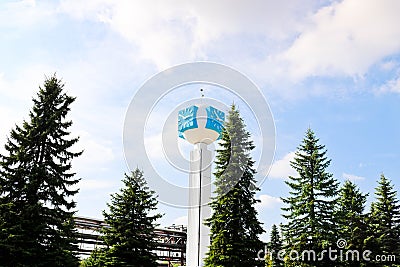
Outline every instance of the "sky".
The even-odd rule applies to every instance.
[[[256,208],[267,232],[261,237],[267,241],[270,225],[282,222],[280,197],[286,197],[289,190],[284,181],[293,173],[289,163],[309,126],[328,150],[327,156],[332,160],[329,170],[340,182],[350,179],[359,185],[362,191],[369,194],[368,203],[372,202],[377,179],[383,172],[395,185],[396,190],[400,191],[400,122],[400,18],[398,14],[400,2],[396,0],[346,0],[340,1],[306,0],[194,1],[160,0],[147,1],[75,0],[45,1],[26,0],[22,1],[2,0],[0,6],[0,144],[4,143],[12,128],[27,118],[36,92],[46,77],[55,74],[64,81],[67,93],[77,97],[70,114],[72,136],[81,136],[77,149],[85,149],[84,154],[73,162],[74,169],[81,180],[77,203],[78,215],[100,219],[112,192],[118,192],[124,173],[130,171],[125,157],[123,140],[124,122],[130,103],[141,86],[158,73],[177,65],[200,61],[214,62],[228,66],[242,73],[257,85],[265,97],[274,119],[275,154],[269,170],[258,174],[265,178],[257,195],[260,202]],[[176,89],[162,96],[148,115],[145,144],[147,156],[160,173],[168,174],[169,163],[162,155],[161,128],[175,106],[199,95],[197,84]],[[261,142],[254,119],[245,103],[231,94],[226,94],[216,87],[207,85],[205,93],[226,105],[237,102],[257,146]],[[159,203],[159,212],[166,214],[159,222],[161,226],[187,223],[186,209]],[[181,157],[188,157],[189,145],[179,139]],[[187,174],[181,173],[173,176],[175,180],[185,185]],[[2,144],[0,154],[5,152]]]

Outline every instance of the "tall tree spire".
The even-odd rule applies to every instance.
[[[371,203],[371,209],[368,220],[369,226],[369,237],[366,243],[374,254],[389,255],[395,255],[397,260],[400,259],[400,208],[399,201],[397,197],[397,192],[395,191],[391,181],[382,174],[378,182],[378,185],[375,190],[376,200]]]
[[[275,224],[273,225],[272,225],[270,237],[270,241],[268,245],[268,252],[266,256],[266,265],[269,267],[282,267],[285,265],[284,264],[283,260],[279,258],[278,254],[283,248],[282,240],[278,230],[278,228]]]
[[[158,266],[156,262],[157,256],[153,251],[156,247],[154,230],[157,225],[156,221],[163,215],[159,214],[153,214],[158,202],[154,191],[150,190],[144,178],[143,172],[137,168],[123,179],[124,186],[119,193],[116,193],[111,196],[111,202],[107,204],[109,211],[104,211],[105,223],[110,226],[103,228],[103,238],[108,248],[105,252],[103,266],[115,266],[119,267],[126,266],[139,266],[154,267]]]
[[[255,162],[251,159],[250,152],[254,149],[254,145],[250,138],[250,133],[245,130],[245,125],[235,105],[232,105],[225,123],[225,127],[222,133],[221,148],[217,150],[216,161],[215,181],[217,197],[210,203],[213,210],[212,217],[208,219],[206,224],[210,226],[211,236],[211,242],[208,254],[205,260],[205,266],[213,267],[218,266],[247,267],[264,266],[264,261],[256,261],[258,251],[263,248],[263,244],[259,239],[259,235],[264,232],[258,219],[254,205],[258,202],[255,198],[255,194],[259,190],[256,186],[254,177],[255,171],[253,166]]]
[[[21,126],[17,126],[12,130],[5,146],[6,153],[0,156],[0,226],[2,230],[0,234],[0,262],[8,266],[76,266],[78,261],[74,253],[77,241],[75,235],[73,216],[75,212],[76,203],[72,197],[79,191],[70,187],[78,183],[79,179],[74,178],[75,174],[71,171],[72,167],[71,162],[73,158],[79,156],[82,152],[72,152],[71,148],[77,142],[79,138],[71,138],[68,129],[73,123],[66,118],[75,99],[64,92],[64,85],[55,75],[45,79],[44,87],[39,87],[39,92],[33,100],[34,105],[29,114],[29,120],[23,122]]]
[[[290,196],[282,199],[286,206],[282,209],[287,222],[282,228],[286,241],[286,249],[300,251],[309,250],[313,250],[317,253],[322,251],[325,247],[335,242],[334,237],[334,227],[335,225],[333,217],[335,200],[338,192],[338,182],[334,179],[332,174],[327,171],[331,161],[326,156],[325,146],[320,144],[313,131],[308,129],[302,142],[296,151],[294,160],[291,163],[292,168],[299,174],[295,177],[290,176],[286,183],[290,189]],[[312,259],[306,259],[305,262],[309,262],[310,266],[319,266],[318,264],[325,266],[330,266],[328,262],[320,261],[318,262]]]
[[[346,241],[346,247],[343,249],[354,250],[361,252],[365,250],[364,242],[367,236],[367,230],[366,217],[364,213],[365,205],[368,194],[363,194],[358,188],[356,184],[348,180],[347,179],[341,188],[340,188],[338,200],[336,204],[335,215],[337,226],[337,237]],[[341,266],[361,266],[361,261],[352,261],[348,260],[347,262],[343,262]]]

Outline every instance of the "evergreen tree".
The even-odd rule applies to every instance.
[[[306,250],[312,250],[317,253],[322,251],[325,247],[335,243],[334,222],[333,216],[336,197],[338,193],[338,183],[327,170],[331,161],[327,159],[326,154],[325,146],[321,145],[312,130],[308,129],[302,142],[296,151],[294,160],[291,162],[291,166],[298,174],[297,178],[290,176],[288,181],[284,181],[290,188],[290,196],[282,199],[286,207],[282,208],[285,213],[283,216],[289,221],[282,228],[285,238],[285,249],[288,251],[295,250],[301,253]],[[314,255],[306,256],[303,261],[295,261],[295,265],[310,266],[334,266],[334,262],[324,261],[314,261]]]
[[[155,235],[154,232],[156,226],[156,220],[162,217],[161,214],[150,215],[156,209],[157,201],[153,191],[149,189],[143,176],[143,172],[136,168],[130,175],[125,175],[123,180],[124,186],[119,193],[116,193],[111,196],[111,203],[108,204],[109,212],[104,211],[105,222],[109,227],[102,228],[104,241],[108,248],[106,251],[104,259],[104,266],[109,266],[156,267],[157,265],[156,261],[157,257],[153,251],[157,245],[154,240]]]
[[[263,266],[265,262],[256,260],[258,251],[263,248],[263,244],[259,239],[259,235],[264,232],[257,218],[257,213],[254,206],[257,202],[255,198],[255,194],[258,189],[255,184],[256,182],[254,178],[255,172],[253,167],[254,162],[251,158],[250,153],[254,148],[253,142],[250,139],[250,133],[246,131],[244,122],[235,106],[236,105],[232,105],[225,123],[221,139],[221,149],[217,149],[216,161],[215,182],[217,195],[210,205],[213,210],[212,216],[206,220],[206,225],[210,227],[210,231],[211,243],[205,261],[205,266],[214,267],[223,266],[236,267],[246,267]]]
[[[345,240],[347,242],[347,246],[342,249],[351,250],[356,250],[360,253],[359,258],[361,260],[361,254],[364,249],[364,240],[366,239],[367,225],[366,226],[364,211],[367,195],[360,192],[356,184],[347,180],[340,189],[338,201],[336,207],[337,229],[337,238]],[[348,259],[340,264],[343,266],[361,266],[361,262],[356,260]]]
[[[106,254],[104,249],[95,248],[91,253],[89,257],[85,259],[82,260],[80,264],[80,267],[101,267],[105,266],[106,260],[105,258]]]
[[[371,209],[368,222],[369,224],[369,236],[366,242],[368,247],[373,253],[373,255],[396,255],[396,264],[400,264],[400,232],[399,228],[400,222],[400,208],[399,201],[397,198],[397,194],[390,180],[389,180],[382,174],[378,183],[378,186],[375,190],[376,200],[371,205]]]
[[[267,266],[270,267],[284,267],[283,260],[279,259],[278,255],[279,251],[281,251],[283,247],[282,242],[277,226],[274,224],[272,227],[271,231],[270,240],[268,248],[267,261]]]
[[[46,79],[43,88],[39,86],[39,92],[33,102],[33,107],[29,115],[29,120],[23,122],[22,126],[17,126],[12,130],[5,146],[6,154],[0,156],[0,265],[5,266],[78,266],[78,260],[73,251],[77,251],[73,217],[76,205],[72,198],[78,191],[70,188],[79,181],[71,171],[71,160],[82,153],[71,152],[71,147],[77,142],[79,138],[70,138],[68,128],[73,124],[66,117],[75,98],[68,96],[63,89],[64,85],[55,75]]]

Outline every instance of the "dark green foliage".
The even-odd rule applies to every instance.
[[[206,225],[210,226],[211,236],[211,244],[205,260],[205,266],[214,267],[222,266],[231,267],[263,266],[265,261],[256,261],[258,251],[263,248],[263,244],[259,239],[259,235],[264,232],[257,218],[257,213],[254,206],[257,202],[255,198],[255,194],[258,189],[255,184],[255,171],[253,167],[254,162],[251,158],[250,153],[254,147],[253,143],[250,139],[250,133],[245,130],[245,125],[236,108],[233,104],[228,115],[222,135],[221,148],[217,150],[216,161],[215,181],[217,197],[210,204],[213,210],[212,217],[206,220]]]
[[[105,260],[106,262],[105,256],[106,254],[104,250],[102,249],[98,249],[93,250],[90,256],[87,258],[81,261],[80,266],[81,267],[101,267],[105,266]]]
[[[282,240],[277,227],[275,224],[272,227],[270,238],[270,241],[268,245],[268,253],[266,256],[267,266],[270,267],[282,267],[284,266],[284,262],[280,259],[278,257],[278,252],[282,250],[283,248]]]
[[[362,193],[353,182],[347,180],[340,189],[338,202],[337,202],[335,215],[337,223],[337,239],[343,239],[347,242],[347,246],[343,249],[350,250],[356,250],[361,253],[365,250],[364,241],[367,237],[367,226],[365,219],[364,211],[367,195]],[[348,260],[339,264],[342,266],[361,266],[361,261],[354,261]]]
[[[149,189],[143,176],[143,172],[136,168],[130,175],[126,175],[123,180],[124,186],[119,193],[116,193],[111,196],[111,203],[108,204],[109,212],[104,211],[105,223],[110,226],[103,229],[105,245],[109,248],[105,250],[104,261],[104,266],[118,266],[147,267],[157,266],[156,261],[157,257],[152,251],[156,246],[154,239],[154,230],[156,226],[156,220],[162,217],[161,214],[157,214],[151,215],[152,211],[156,209],[157,201],[154,195],[155,192]]]
[[[290,188],[290,196],[282,199],[286,207],[282,209],[285,213],[283,216],[289,221],[282,228],[286,240],[285,247],[288,251],[293,250],[299,251],[312,250],[319,252],[331,244],[336,243],[334,230],[335,223],[333,217],[335,200],[338,193],[338,183],[327,170],[330,163],[326,156],[326,151],[324,146],[320,144],[313,131],[308,129],[302,142],[296,152],[294,160],[291,163],[292,168],[298,173],[297,177],[290,177],[286,183]],[[317,261],[311,261],[309,266],[333,266],[331,262]],[[301,265],[298,261],[295,265]],[[305,262],[310,262],[306,258]],[[303,263],[304,267],[308,265]]]
[[[28,120],[23,122],[22,126],[17,126],[12,130],[5,146],[7,153],[0,156],[0,265],[5,266],[78,266],[78,260],[72,251],[76,250],[76,242],[73,217],[76,205],[72,198],[78,191],[70,188],[80,180],[74,178],[75,174],[71,172],[71,160],[81,154],[70,152],[71,147],[77,142],[79,138],[70,138],[68,128],[73,124],[66,117],[75,98],[69,96],[63,92],[64,84],[55,76],[45,79],[44,88],[40,87]]]
[[[397,194],[390,180],[388,180],[382,173],[375,192],[376,200],[371,205],[371,210],[369,216],[368,215],[369,236],[366,241],[367,248],[373,252],[373,255],[396,255],[396,264],[400,264],[400,231],[399,227],[400,223],[400,210],[399,201],[397,198]],[[373,266],[385,266],[377,264]]]

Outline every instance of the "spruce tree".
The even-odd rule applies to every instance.
[[[29,120],[23,122],[21,126],[17,126],[12,130],[5,146],[6,154],[0,156],[0,262],[1,266],[78,266],[78,259],[73,251],[77,251],[73,217],[75,211],[76,203],[72,198],[79,190],[70,188],[79,181],[71,170],[71,160],[82,153],[71,152],[71,147],[77,142],[79,138],[71,138],[68,129],[72,124],[66,117],[75,98],[68,96],[64,91],[64,85],[55,75],[46,79],[43,87],[39,87],[39,92],[33,100],[33,107],[29,114]]]
[[[373,253],[373,255],[396,255],[396,264],[400,264],[400,235],[399,231],[400,219],[400,207],[396,192],[390,180],[389,180],[382,174],[378,183],[378,185],[375,191],[376,200],[371,203],[371,209],[368,220],[369,226],[369,236],[366,242],[367,246]]]
[[[286,241],[285,249],[288,251],[295,250],[299,252],[301,257],[301,253],[306,250],[314,250],[318,254],[326,247],[336,242],[334,229],[335,223],[333,217],[335,201],[338,191],[338,182],[334,179],[332,174],[327,171],[331,161],[326,156],[327,152],[324,145],[319,144],[319,140],[311,129],[308,129],[302,142],[296,151],[294,160],[291,162],[291,166],[299,175],[295,177],[289,176],[289,180],[284,182],[290,187],[289,197],[282,199],[286,207],[282,208],[284,212],[283,216],[287,219],[287,223],[282,228]],[[294,261],[294,265],[311,266],[334,266],[334,262],[324,261],[315,261],[313,254],[298,261]]]
[[[336,207],[335,215],[337,224],[337,238],[345,240],[348,243],[344,249],[349,250],[356,250],[360,253],[359,258],[361,260],[361,255],[365,248],[364,246],[364,242],[367,237],[366,235],[367,229],[367,225],[365,221],[365,216],[364,211],[366,200],[368,194],[363,194],[358,188],[356,184],[348,180],[347,179],[341,188],[340,187],[339,198]],[[348,259],[340,264],[343,266],[361,266],[361,261],[351,259]]]
[[[278,229],[278,227],[274,224],[272,227],[270,237],[270,241],[268,245],[268,254],[266,255],[267,259],[267,266],[270,267],[283,267],[284,265],[283,260],[279,259],[278,254],[283,248],[283,246],[281,238]]]
[[[258,236],[264,232],[257,218],[257,213],[254,206],[258,201],[255,198],[256,191],[259,190],[256,186],[254,177],[255,171],[253,166],[254,162],[251,158],[250,153],[254,148],[253,142],[250,139],[250,133],[246,131],[244,122],[235,106],[236,105],[232,105],[226,120],[222,134],[221,141],[221,148],[216,150],[216,169],[215,174],[216,196],[210,205],[213,211],[212,216],[206,220],[206,225],[210,227],[210,231],[211,243],[205,261],[205,266],[214,267],[220,266],[241,267],[245,267],[264,266],[264,261],[257,261],[257,252],[264,247]]]
[[[156,226],[156,220],[162,217],[161,214],[151,214],[156,209],[157,201],[153,191],[149,189],[143,175],[142,171],[136,169],[123,179],[124,186],[119,193],[112,194],[111,199],[111,203],[108,203],[109,212],[104,211],[105,223],[110,227],[105,227],[102,231],[104,234],[103,238],[108,248],[103,258],[104,262],[104,266],[116,266],[121,267],[125,266],[140,267],[157,267],[156,261],[157,257],[153,251],[157,245],[154,240],[155,235],[154,232]]]
[[[83,259],[80,263],[80,267],[103,267],[105,266],[106,258],[105,260],[106,254],[106,250],[102,248],[95,248],[91,253],[89,257],[85,259]]]

